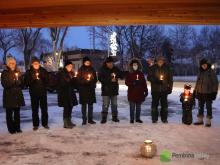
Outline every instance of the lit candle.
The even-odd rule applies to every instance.
[[[78,72],[76,71],[74,75],[74,77],[77,77]]]
[[[87,80],[90,81],[91,77],[91,74],[88,74],[88,76]]]
[[[187,95],[185,95],[184,100],[184,101],[188,101],[189,96]]]
[[[146,151],[147,153],[151,152],[151,146],[150,145],[146,145]]]
[[[39,80],[39,73],[37,71],[36,76],[37,80]]]
[[[17,81],[18,79],[18,74],[19,76],[18,72],[15,73],[16,79]]]
[[[139,80],[139,75],[137,73],[136,78],[136,80]]]
[[[160,75],[160,80],[163,80],[164,78],[164,76],[162,75]]]
[[[113,75],[113,79],[117,78],[116,77],[116,74],[115,73],[111,74]]]

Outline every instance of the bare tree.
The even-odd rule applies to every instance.
[[[38,45],[37,44],[40,38],[40,34],[41,28],[27,28],[25,29],[20,29],[17,31],[17,35],[16,42],[19,48],[23,52],[24,56],[25,69],[28,69],[30,64],[30,61],[32,56],[36,50]]]
[[[5,63],[7,54],[8,54],[9,50],[17,46],[16,45],[14,38],[15,36],[15,30],[9,29],[2,30],[4,29],[0,30],[0,49],[2,49],[3,53],[3,63]]]
[[[66,36],[68,31],[68,27],[60,28],[57,27],[53,28],[49,28],[50,35],[53,47],[53,56],[55,61],[56,69],[60,68],[59,67],[60,61],[62,57],[63,46],[64,44],[64,40]]]

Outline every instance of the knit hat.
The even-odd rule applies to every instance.
[[[204,58],[202,60],[201,58],[200,65],[201,66],[204,64],[208,64],[208,60]]]
[[[184,89],[186,89],[190,90],[191,89],[191,85],[189,84],[185,84],[184,87]]]
[[[85,61],[90,61],[91,62],[90,58],[86,56],[86,57],[83,58],[83,63],[87,62]]]
[[[106,58],[106,63],[109,63],[114,61],[112,57],[110,56]]]
[[[34,64],[32,63],[36,62],[40,63],[40,61],[37,57],[33,57],[31,60],[31,64]]]
[[[72,65],[72,62],[70,61],[66,61],[64,65],[65,68],[67,65]]]

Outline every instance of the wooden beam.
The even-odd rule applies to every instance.
[[[155,2],[148,0],[142,0],[136,1],[126,0],[107,0],[103,1],[99,0],[53,0],[53,4],[51,0],[38,1],[22,0],[8,0],[0,2],[0,27],[5,28],[18,27],[16,28],[27,27],[39,27],[62,26],[75,26],[104,25],[113,25],[146,24],[220,24],[220,1],[212,0],[200,0],[199,2],[194,0],[186,0],[183,2],[171,0],[159,0]]]

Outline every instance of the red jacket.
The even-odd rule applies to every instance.
[[[145,95],[147,94],[148,90],[146,81],[144,75],[141,71],[136,71],[132,72],[129,72],[126,77],[125,83],[128,87],[128,101],[133,102],[140,103],[144,101],[145,101]],[[136,80],[136,84],[135,82]]]

